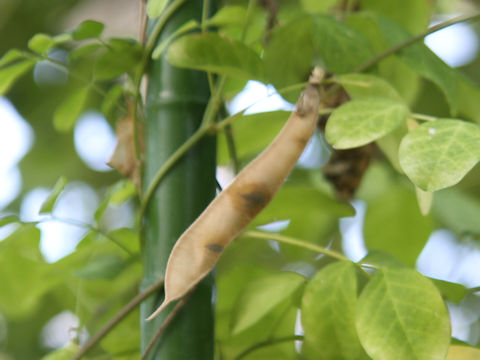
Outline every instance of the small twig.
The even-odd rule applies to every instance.
[[[259,231],[247,231],[243,233],[243,236],[262,239],[278,241],[279,242],[311,250],[339,260],[343,260],[350,261],[347,257],[340,253],[333,250],[326,249],[311,243],[290,237],[285,236],[276,234],[263,232]]]
[[[437,117],[424,114],[416,113],[412,113],[409,115],[415,119],[425,121],[434,121],[439,119]]]
[[[429,28],[423,32],[414,36],[403,42],[390,48],[375,56],[358,67],[352,72],[361,72],[369,68],[381,60],[424,38],[429,35],[437,31],[455,24],[462,22],[474,20],[480,18],[480,14],[476,14],[474,15],[464,15],[453,18],[440,23]]]
[[[225,126],[224,132],[226,137],[226,139],[228,151],[230,155],[231,161],[232,159],[233,170],[235,174],[239,174],[238,173],[240,169],[240,166],[237,154],[235,142],[233,134],[233,129],[230,123]]]
[[[147,0],[140,0],[139,29],[139,40],[140,44],[145,45],[146,37],[147,21],[147,17],[146,10]]]
[[[260,342],[248,348],[239,354],[235,359],[236,360],[240,360],[252,352],[256,350],[261,348],[278,344],[283,342],[298,341],[303,341],[305,336],[301,335],[291,335],[293,336],[281,337],[283,338],[270,339]]]
[[[148,354],[169,325],[173,320],[178,313],[182,308],[190,296],[191,292],[185,296],[178,302],[174,308],[165,319],[164,321],[152,338],[141,357],[142,360],[146,359]]]
[[[157,281],[141,292],[136,296],[123,308],[106,324],[94,335],[87,341],[85,345],[81,347],[79,351],[70,359],[73,360],[80,360],[84,356],[99,342],[111,331],[132,311],[144,300],[163,286],[163,279]]]

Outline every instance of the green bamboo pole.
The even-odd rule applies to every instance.
[[[207,136],[189,151],[162,180],[148,206],[144,221],[143,244],[143,258],[144,274],[142,289],[147,287],[163,276],[170,251],[177,239],[213,198],[215,193],[215,138]],[[180,69],[172,67],[163,57],[150,64],[148,71],[148,85],[146,103],[144,185],[148,186],[158,170],[175,150],[189,138],[199,126],[209,97],[208,77],[203,73]],[[180,360],[213,360],[213,340],[212,277],[207,277],[199,285],[156,344],[149,353],[147,359]],[[152,296],[141,305],[141,329],[142,333],[141,346],[143,352],[154,335],[173,307],[168,308],[159,316],[148,323],[144,319],[153,312],[161,302],[164,294],[160,292],[157,296]],[[167,23],[159,37],[159,41],[167,37],[188,20],[195,19],[200,21],[202,14],[202,0],[188,0]]]

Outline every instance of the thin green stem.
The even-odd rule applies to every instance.
[[[240,169],[240,165],[237,154],[233,131],[231,124],[227,124],[225,127],[224,132],[226,137],[226,141],[229,154],[232,162],[233,168],[234,173],[237,174],[238,173]]]
[[[412,118],[423,121],[434,121],[439,119],[437,117],[424,114],[416,113],[412,113],[410,114]]]
[[[367,61],[356,68],[353,72],[360,72],[364,71],[380,61],[381,60],[424,38],[428,35],[447,27],[461,22],[470,21],[480,18],[480,14],[475,14],[473,15],[464,15],[453,18],[440,23],[429,28],[420,34],[416,35],[405,41],[386,50]]]
[[[74,226],[88,229],[102,236],[111,241],[124,251],[131,257],[136,257],[136,254],[133,253],[121,243],[106,232],[90,224],[86,223],[73,219],[64,218],[53,216],[49,216],[51,217],[41,219],[41,220],[29,222],[21,222],[24,224],[31,224],[35,225],[47,222],[56,221]]]
[[[156,44],[159,36],[164,27],[167,22],[171,17],[187,0],[174,0],[162,14],[156,23],[155,26],[150,35],[145,46],[144,57],[142,67],[145,68],[147,63]]]
[[[347,257],[340,253],[333,250],[330,250],[311,243],[294,238],[276,234],[263,232],[259,231],[247,231],[243,233],[244,236],[249,237],[267,240],[272,240],[283,243],[303,248],[308,249],[327,256],[340,260],[350,261]]]
[[[174,165],[196,144],[210,131],[210,127],[204,126],[200,126],[194,134],[183,143],[168,159],[158,171],[155,175],[152,181],[149,185],[142,199],[140,210],[140,219],[142,219],[144,215],[147,208],[148,204],[152,197],[155,191],[163,178]]]
[[[236,360],[240,360],[249,354],[256,350],[266,347],[278,344],[284,342],[299,341],[303,341],[305,336],[301,335],[291,335],[293,336],[288,336],[286,337],[269,339],[258,343],[253,345],[242,352],[234,359]]]
[[[80,360],[84,356],[112,330],[129,314],[143,301],[148,297],[159,290],[163,285],[163,279],[160,279],[141,292],[136,296],[124,307],[106,324],[83,345],[80,349],[70,360]]]

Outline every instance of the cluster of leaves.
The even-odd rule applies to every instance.
[[[447,227],[458,234],[479,235],[480,200],[461,188],[438,191],[456,184],[480,161],[480,121],[479,88],[443,62],[421,43],[410,44],[389,57],[378,56],[426,28],[432,9],[429,1],[394,1],[386,7],[382,1],[360,1],[363,11],[347,13],[343,22],[330,15],[339,10],[338,1],[301,0],[300,4],[283,1],[277,14],[269,13],[257,6],[226,5],[202,24],[190,20],[152,50],[153,59],[163,56],[175,66],[218,74],[225,79],[222,97],[227,100],[239,92],[249,79],[273,84],[288,100],[295,101],[312,66],[321,65],[330,75],[324,86],[326,98],[343,88],[351,100],[332,109],[323,136],[333,149],[352,149],[375,141],[387,159],[371,166],[357,195],[367,203],[364,232],[368,256],[354,264],[336,252],[342,260],[333,263],[326,257],[317,257],[323,245],[339,250],[338,218],[354,215],[352,207],[335,199],[332,189],[317,170],[297,169],[270,205],[253,223],[251,229],[279,220],[288,220],[288,224],[276,232],[290,239],[302,239],[295,247],[264,231],[262,237],[280,241],[278,246],[248,235],[231,245],[222,258],[217,271],[216,335],[218,355],[225,359],[293,359],[298,355],[293,340],[302,340],[301,353],[305,358],[388,359],[445,359],[461,359],[478,354],[478,349],[450,344],[450,324],[443,299],[457,303],[471,295],[463,285],[430,280],[412,269],[434,227]],[[134,195],[130,182],[114,185],[95,214],[96,224],[87,226],[90,230],[75,252],[56,263],[47,265],[38,251],[40,230],[13,217],[2,219],[1,225],[16,223],[22,226],[0,244],[0,263],[5,273],[20,263],[23,272],[0,284],[0,310],[9,317],[21,318],[49,307],[47,299],[61,302],[64,309],[73,309],[92,334],[133,295],[140,275],[138,233],[127,228],[105,233],[99,229],[104,208]],[[71,32],[54,37],[38,33],[28,44],[30,52],[11,50],[0,59],[0,94],[5,94],[15,81],[43,60],[69,74],[72,89],[58,107],[52,121],[58,131],[69,131],[86,106],[92,90],[104,95],[101,108],[108,118],[118,116],[119,100],[126,90],[115,82],[120,75],[127,81],[138,82],[145,53],[137,42],[126,39],[101,39],[103,25],[89,20]],[[232,125],[239,161],[246,162],[267,146],[289,114],[278,111],[251,115],[235,114],[225,120]],[[138,358],[139,330],[138,313],[129,317],[101,343],[101,351],[122,358]],[[416,113],[417,100],[425,83],[434,84],[442,95],[437,100],[447,105],[450,113],[435,117]],[[218,163],[227,164],[230,158],[225,133],[219,132]],[[62,62],[48,56],[55,47],[69,48],[73,41],[79,45],[69,51],[68,61]],[[168,1],[150,1],[147,11],[152,19],[162,15]],[[65,184],[60,182],[42,209],[49,214]],[[295,335],[298,308],[300,312],[304,336]],[[267,18],[274,15],[279,25],[269,29]],[[66,358],[78,349],[72,343],[62,356]],[[474,170],[469,181],[478,185],[478,175]],[[212,27],[216,32],[191,32]]]

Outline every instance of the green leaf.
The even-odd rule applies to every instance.
[[[42,33],[38,33],[33,36],[28,42],[28,48],[34,52],[41,55],[45,55],[55,44],[55,43],[51,36]]]
[[[122,179],[110,187],[106,194],[104,199],[99,206],[95,212],[94,217],[97,223],[100,223],[102,217],[109,204],[115,205],[119,205],[135,195],[136,194],[136,190],[135,186],[130,180]]]
[[[191,19],[181,26],[174,32],[166,38],[159,43],[154,49],[152,53],[152,59],[158,59],[167,47],[173,40],[179,36],[189,32],[189,31],[200,28],[200,24],[195,20]]]
[[[401,25],[410,32],[415,34],[424,31],[429,24],[432,15],[432,11],[434,3],[429,1],[407,0],[391,0],[387,1],[381,0],[361,0],[361,7],[363,10],[375,12],[377,14],[390,19]]]
[[[323,1],[315,0],[301,0],[301,5],[304,10],[309,13],[324,13],[328,11],[330,9],[337,4],[338,0],[321,0]]]
[[[57,131],[64,132],[68,131],[72,129],[77,119],[82,112],[85,106],[88,97],[89,89],[88,87],[77,89],[77,90],[71,94],[59,105],[55,111],[53,118],[53,122],[54,126]]]
[[[423,190],[428,191],[434,191],[454,185],[460,181],[475,165],[480,159],[480,126],[460,120],[448,119],[443,119],[422,124],[405,136],[401,143],[399,151],[399,157],[402,168],[413,183]]]
[[[371,265],[376,268],[380,268],[389,267],[389,268],[396,267],[404,267],[405,265],[401,263],[401,262],[391,255],[387,253],[380,251],[376,250],[368,251],[368,254],[358,262],[360,264]]]
[[[73,39],[72,34],[68,33],[62,33],[64,34],[60,34],[53,37],[52,39],[55,46],[58,45],[63,44],[72,40]]]
[[[453,188],[436,192],[433,207],[433,211],[440,221],[442,225],[447,227],[455,232],[459,235],[472,234],[480,235],[480,202],[478,198]]]
[[[337,229],[339,217],[354,216],[354,209],[348,204],[336,200],[319,190],[311,186],[292,184],[290,183],[283,186],[269,205],[257,216],[252,225],[255,226],[281,220],[291,220],[286,228],[279,231],[282,234],[290,236],[315,243],[325,243],[330,239],[329,235]],[[286,245],[284,251],[290,255],[300,254],[299,249]],[[306,253],[312,256],[316,255],[310,251],[302,251],[302,253]]]
[[[245,22],[247,18],[247,11],[245,7],[239,6],[230,6],[226,5],[219,9],[206,23],[210,26],[222,27],[227,26],[242,26]]]
[[[74,40],[81,40],[93,38],[99,38],[104,30],[104,24],[96,21],[91,20],[87,20],[83,22],[73,31],[72,36]]]
[[[367,74],[357,74],[353,73],[338,76],[334,78],[335,81],[343,86],[352,99],[358,99],[374,97],[379,98],[379,97],[386,98],[403,103],[403,100],[394,87],[381,77]]]
[[[244,331],[256,323],[282,303],[293,296],[305,283],[305,277],[291,272],[280,272],[269,276],[257,279],[249,283],[239,297],[233,314],[232,331],[234,335]]]
[[[328,120],[325,133],[327,141],[336,149],[345,149],[357,147],[367,144],[382,137],[395,129],[399,124],[403,122],[408,114],[408,109],[403,103],[385,98],[367,98],[369,99],[354,100],[344,104],[335,110]]]
[[[364,232],[366,247],[370,250],[379,250],[392,255],[406,265],[410,266],[414,266],[417,258],[425,245],[433,229],[433,225],[431,216],[422,216],[418,207],[415,194],[403,187],[397,185],[377,199],[368,204],[367,211],[365,217]]]
[[[65,346],[50,353],[41,358],[41,360],[68,360],[72,358],[79,350],[79,345],[73,342],[71,342]]]
[[[94,66],[94,75],[95,79],[101,81],[113,79],[125,73],[129,73],[134,72],[136,66],[140,63],[142,51],[141,47],[137,42],[126,39],[110,39],[108,45],[104,52],[98,56]]]
[[[20,59],[22,59],[26,58],[26,56],[23,52],[18,49],[11,49],[5,53],[0,59],[0,68],[11,63]]]
[[[451,112],[454,115],[458,112],[458,102],[457,77],[455,72],[451,67],[446,64],[431,51],[422,43],[417,42],[401,50],[399,53],[404,62],[411,68],[421,75],[433,82],[443,91],[450,106]],[[382,18],[377,18],[377,20],[380,30],[389,46],[393,47],[411,38],[410,34],[398,25],[392,22]]]
[[[449,347],[448,354],[445,360],[476,360],[480,359],[480,349],[478,348],[467,346],[457,345],[453,345]]]
[[[266,112],[247,115],[237,114],[232,122],[232,127],[235,141],[237,156],[240,160],[246,160],[256,155],[266,148],[283,126],[288,118],[290,113],[286,111],[275,111],[271,112]],[[224,134],[222,132],[218,141],[218,164],[227,164],[230,159],[227,145]]]
[[[2,313],[8,317],[19,317],[31,314],[39,303],[45,293],[54,283],[56,279],[47,276],[48,264],[45,263],[39,250],[40,231],[32,226],[27,225],[19,227],[13,234],[0,242],[0,273],[5,274],[0,282],[0,309]]]
[[[363,290],[358,301],[356,324],[358,334],[363,347],[373,360],[422,360],[445,359],[450,340],[450,324],[447,309],[438,291],[431,282],[414,270],[406,268],[387,268],[379,270],[370,280]]]
[[[20,219],[15,215],[6,215],[8,216],[4,216],[0,217],[0,227],[14,223],[19,223],[20,221]]]
[[[34,66],[35,62],[34,60],[26,60],[14,64],[10,66],[0,69],[0,96],[5,94],[10,88],[17,79],[29,70]]]
[[[259,56],[250,48],[239,41],[226,38],[214,33],[205,33],[203,34],[189,34],[175,41],[169,48],[166,55],[166,59],[173,65],[179,67],[208,71],[225,75],[249,79],[263,80],[264,76],[264,71],[263,64]]]
[[[329,71],[336,74],[351,72],[361,64],[373,57],[374,54],[367,40],[359,33],[347,25],[325,15],[317,15],[313,17],[313,45],[315,50],[324,62]]]
[[[43,203],[39,212],[40,213],[51,213],[53,210],[55,204],[59,196],[64,189],[67,183],[67,182],[66,178],[62,176],[57,181],[53,189],[47,198]]]
[[[126,267],[127,263],[124,258],[116,255],[107,255],[105,254],[97,256],[89,261],[85,266],[75,271],[74,275],[82,279],[105,279],[109,280],[113,279],[119,275]]]
[[[313,56],[311,22],[311,17],[301,17],[279,28],[274,31],[268,45],[265,49],[263,57],[268,81],[278,89],[294,84],[305,82],[311,69]],[[300,94],[300,89],[298,91],[286,94],[285,98],[294,103]],[[297,51],[292,51],[292,49],[300,49]]]
[[[434,284],[446,300],[451,302],[458,303],[468,294],[468,289],[464,286],[460,284],[437,279],[429,278]]]
[[[115,107],[119,105],[122,96],[126,90],[120,85],[116,84],[110,88],[104,98],[101,106],[101,110],[103,114],[107,119],[111,118],[114,111]]]
[[[70,61],[76,61],[80,59],[93,53],[103,46],[102,44],[98,43],[89,43],[78,47],[74,49],[69,53],[68,57]]]
[[[318,272],[308,283],[305,289],[302,302],[301,315],[305,338],[302,348],[302,354],[309,359],[365,359],[366,356],[360,344],[355,326],[355,316],[357,300],[357,283],[354,265],[350,262],[342,261],[328,265]]]
[[[150,19],[154,19],[159,17],[168,4],[168,0],[148,0],[147,9],[147,14]]]

